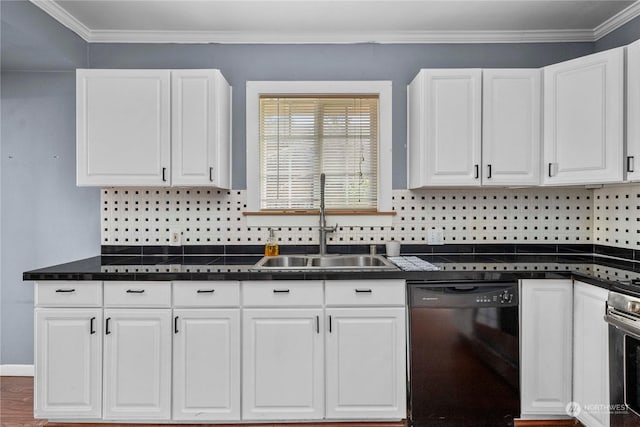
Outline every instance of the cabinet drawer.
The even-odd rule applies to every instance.
[[[55,307],[98,307],[102,305],[102,282],[98,281],[52,281],[50,282],[37,282],[35,285],[35,305],[42,307],[50,306]]]
[[[237,307],[240,303],[240,293],[239,282],[229,281],[209,281],[197,282],[187,281],[183,282],[175,281],[173,284],[173,303],[175,307]]]
[[[246,306],[260,307],[279,306],[295,306],[299,307],[312,306],[322,306],[323,302],[323,292],[322,281],[251,281],[242,283],[243,303]]]
[[[136,281],[134,282],[105,282],[104,289],[104,305],[107,307],[171,307],[171,282],[158,282]]]
[[[337,280],[333,281],[326,281],[326,304],[329,306],[356,306],[360,305],[367,306],[404,306],[406,302],[405,295],[405,282],[402,280]]]

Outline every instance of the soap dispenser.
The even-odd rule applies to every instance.
[[[264,249],[264,255],[267,256],[278,256],[279,254],[279,246],[275,238],[273,228],[269,228],[269,236],[266,242]]]

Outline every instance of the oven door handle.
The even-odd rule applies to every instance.
[[[604,320],[608,323],[628,334],[632,335],[640,339],[640,321],[635,319],[634,318],[616,310],[611,308],[610,307],[605,316]]]

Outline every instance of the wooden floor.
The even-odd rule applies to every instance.
[[[140,424],[80,424],[48,423],[42,420],[34,420],[33,415],[33,377],[0,377],[0,427],[17,427],[46,426],[57,427],[64,426],[93,427],[108,427],[141,426]],[[295,426],[314,427],[353,427],[357,426],[370,427],[405,427],[407,422],[374,422],[368,423],[358,422],[356,423],[334,423],[274,424],[240,424],[244,427],[254,426],[259,427],[269,427],[282,426],[291,427]],[[580,426],[580,423],[570,420],[552,422],[538,421],[516,421],[516,426],[520,427],[531,426],[541,427],[564,426]],[[238,424],[226,425],[215,424],[214,427],[238,427]],[[156,426],[167,427],[169,424],[146,424],[145,426]],[[189,425],[182,424],[176,426],[185,427]],[[204,427],[200,423],[197,427]]]
[[[43,420],[34,420],[33,415],[33,377],[0,377],[0,427],[7,427],[48,426],[55,427],[66,426],[89,427],[107,427],[142,426],[139,424],[106,424],[48,423]],[[406,427],[406,422],[380,422],[360,423],[334,423],[274,424],[270,423],[252,424],[241,424],[242,427],[254,426],[259,427],[292,426],[317,427],[352,427],[356,426],[377,427]],[[238,424],[231,424],[227,425],[215,424],[214,427],[238,427]],[[166,427],[170,424],[145,424],[144,427],[155,426]],[[187,427],[191,425],[179,424],[180,427]],[[207,426],[199,423],[197,427]]]

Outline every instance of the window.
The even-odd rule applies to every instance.
[[[321,172],[326,174],[325,200],[327,209],[353,210],[377,210],[378,95],[310,97],[306,95],[285,97],[262,95],[260,99],[260,210],[306,210],[319,208],[320,191],[319,178]]]
[[[367,225],[390,225],[390,217],[384,214],[391,210],[391,81],[290,82],[277,81],[273,82],[247,82],[247,134],[246,138],[248,214],[264,214],[297,211],[317,211],[319,204],[319,176],[322,171],[326,174],[326,204],[329,211],[341,210],[365,214],[377,213],[387,217],[384,221],[364,220]]]

